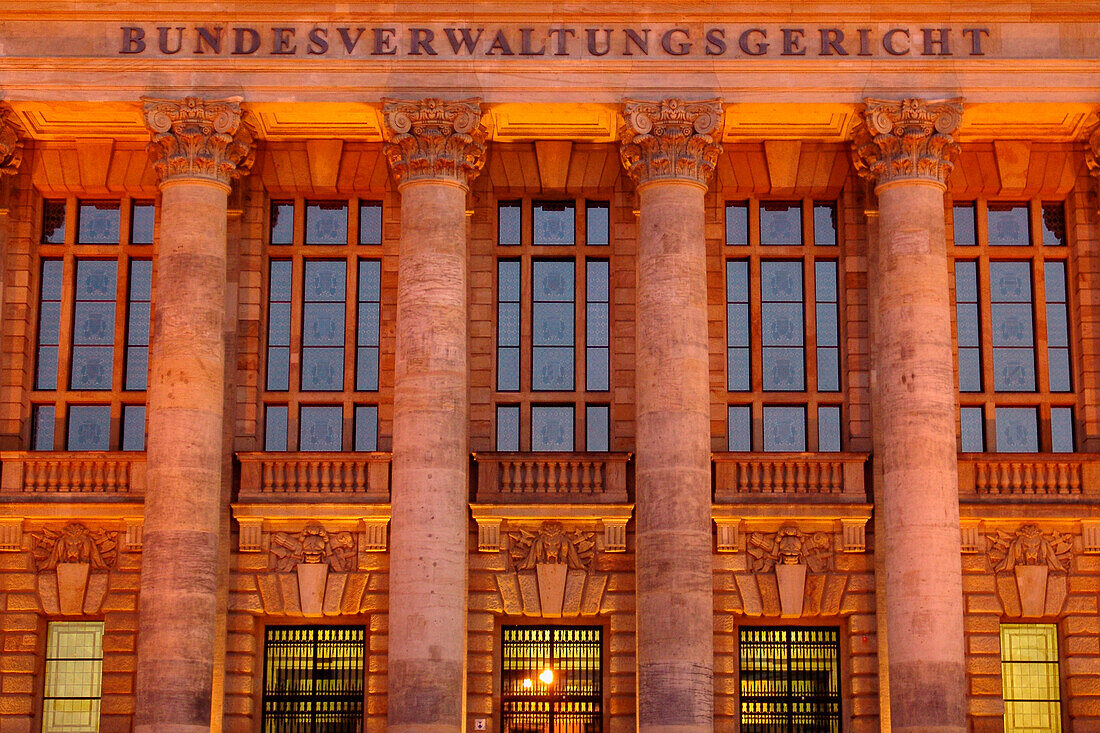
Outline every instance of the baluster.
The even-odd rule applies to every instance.
[[[523,461],[520,463],[522,482],[522,493],[530,493],[533,489],[534,471],[532,462],[528,461]]]
[[[1080,464],[1073,463],[1069,467],[1069,493],[1075,494],[1080,493],[1081,489]]]
[[[1015,462],[1011,464],[1012,473],[1011,478],[1011,493],[1019,493],[1023,482],[1022,479],[1021,466],[1019,462]]]
[[[331,488],[332,481],[331,478],[331,461],[318,461],[319,481],[319,491],[324,492],[328,492]]]
[[[106,466],[105,475],[105,490],[114,493],[117,489],[117,470],[119,463],[116,461],[109,461]]]
[[[817,489],[816,485],[812,487],[807,485],[807,481],[808,467],[806,461],[800,461],[795,465],[794,476],[794,491],[799,492],[813,491]]]
[[[95,491],[102,491],[105,482],[104,469],[104,461],[97,460],[89,461],[92,474],[91,485],[84,488]]]
[[[763,477],[762,464],[759,462],[753,462],[751,465],[751,473],[750,490],[754,492],[758,492],[763,490]]]
[[[261,461],[261,480],[260,491],[263,493],[272,491],[274,482],[274,472],[272,463],[268,461]]]
[[[990,494],[1000,494],[1007,485],[1004,469],[1005,465],[998,462],[988,463],[989,473],[989,484],[988,488]]]
[[[498,490],[502,493],[511,492],[513,488],[514,480],[513,463],[506,461],[500,461],[498,464],[498,477],[499,485]]]
[[[988,489],[988,470],[987,466],[984,462],[978,461],[975,466],[976,486],[977,491],[980,493],[984,490]]]
[[[1034,473],[1035,463],[1029,463],[1020,465],[1022,492],[1030,494],[1037,493],[1040,487],[1036,485]]]
[[[130,473],[131,463],[127,461],[120,464],[118,474],[119,491],[129,493],[130,489]]]
[[[47,484],[49,470],[55,465],[51,462],[50,464],[42,464],[28,460],[24,465],[24,490],[34,492],[43,490]]]
[[[42,470],[41,464],[39,464],[38,488],[48,490],[56,490],[58,486],[60,465],[58,461],[50,461],[46,470]]]
[[[770,493],[773,489],[772,480],[772,466],[771,462],[761,462],[761,478],[760,476],[761,491]]]

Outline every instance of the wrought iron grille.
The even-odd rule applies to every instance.
[[[602,733],[602,658],[601,629],[597,627],[519,626],[502,628],[502,733]]]
[[[350,626],[276,626],[266,628],[263,700],[263,732],[268,733],[359,733],[362,729],[364,702],[364,666],[365,628]]]
[[[760,627],[740,629],[741,733],[841,733],[841,701],[839,681],[839,631],[835,628]]]

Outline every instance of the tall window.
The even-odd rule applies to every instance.
[[[1057,627],[1052,624],[1001,624],[1001,636],[1002,680],[1005,709],[1005,733],[1061,733],[1059,665]]]
[[[733,451],[841,451],[841,414],[840,285],[835,202],[813,201],[752,201],[726,203],[726,322],[727,328],[728,450]]]
[[[1070,452],[1074,451],[1074,397],[1069,320],[1069,276],[1064,204],[1057,202],[978,202],[956,202],[952,209],[956,334],[960,404],[960,447],[963,452]]]
[[[91,733],[99,731],[103,658],[103,621],[89,622],[52,622],[48,623],[43,712],[43,733]]]
[[[838,629],[781,627],[743,628],[739,631],[740,667],[740,700],[741,704],[740,729],[743,733],[841,733],[841,708]]]
[[[31,448],[35,450],[143,450],[145,441],[145,392],[147,384],[152,292],[155,209],[153,203],[132,200],[90,201],[44,200],[41,226],[36,335],[37,347],[31,397]]]
[[[365,689],[364,680],[365,628],[360,626],[268,626],[265,635],[264,674],[262,704],[262,730],[266,733],[356,733],[362,730]]]
[[[270,206],[267,290],[267,343],[264,385],[264,446],[267,451],[372,451],[377,449],[381,281],[382,205],[372,201],[301,201],[274,201]]]
[[[502,451],[608,451],[610,444],[610,392],[611,378],[610,333],[611,303],[609,242],[609,204],[603,201],[542,201],[518,200],[499,202],[496,284],[497,308],[496,389],[496,447]]]
[[[503,733],[599,733],[602,729],[602,668],[601,628],[597,627],[516,626],[502,628],[501,708]]]

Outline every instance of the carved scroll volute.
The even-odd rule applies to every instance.
[[[18,128],[11,113],[5,110],[0,110],[0,176],[16,174],[22,161],[23,145]]]
[[[962,99],[931,102],[912,98],[899,101],[868,99],[864,103],[859,122],[853,134],[853,160],[858,173],[878,186],[901,180],[919,180],[930,181],[945,187],[959,152],[959,147],[952,137],[962,118]]]
[[[620,129],[620,155],[624,168],[638,186],[657,181],[686,181],[705,187],[716,166],[722,148],[719,139],[721,135],[723,114],[720,99],[693,102],[675,98],[652,102],[626,99],[622,110],[625,123]]]
[[[247,172],[252,165],[254,152],[252,134],[241,118],[240,97],[221,100],[207,100],[196,97],[188,97],[181,100],[164,100],[144,98],[144,119],[153,136],[148,149],[161,185],[176,180],[204,180],[220,184],[228,190],[231,181]]]
[[[452,182],[465,188],[477,176],[484,164],[488,131],[482,123],[480,100],[449,101],[432,98],[410,101],[385,99],[383,109],[385,141],[384,151],[399,186],[410,182],[427,180]]]

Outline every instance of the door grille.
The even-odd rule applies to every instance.
[[[740,629],[741,733],[841,733],[841,700],[839,682],[839,631],[835,628],[762,627]]]
[[[364,661],[365,627],[323,626],[290,626],[266,628],[263,700],[263,732],[268,733],[361,733],[364,703]]]
[[[601,629],[597,627],[557,627],[520,626],[502,628],[502,733],[602,733],[602,658]],[[548,669],[553,677],[544,677]]]

